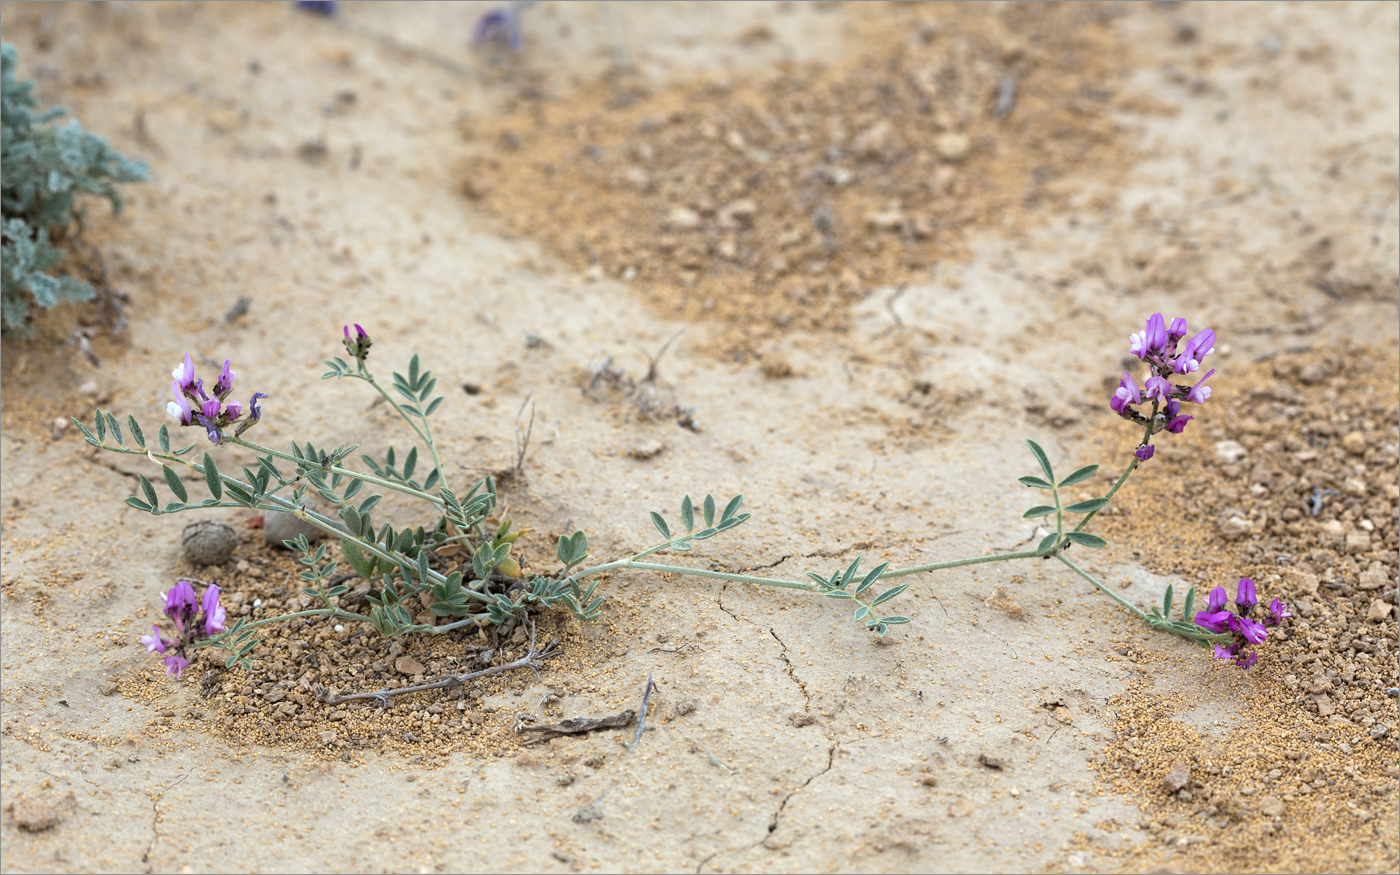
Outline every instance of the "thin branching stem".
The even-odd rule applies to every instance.
[[[370,617],[339,608],[315,608],[244,623],[237,631],[241,632],[262,626],[294,619],[317,616],[324,616],[339,619],[367,622],[371,621]],[[197,649],[201,647],[220,644],[222,638],[226,637],[234,630],[231,626],[227,631],[211,637],[197,641],[190,645],[190,649]]]
[[[1039,558],[1043,555],[1031,550],[996,554],[927,564],[884,572],[880,579],[883,580],[927,572],[944,570],[959,567],[980,564],[1021,559]]]
[[[367,552],[395,565],[414,564],[405,557],[391,553],[377,544],[350,534],[342,525],[316,511],[302,507],[295,502],[273,494],[264,494],[255,505],[255,509],[287,512],[292,514],[334,537],[353,541]],[[141,454],[153,459],[162,459],[182,464],[194,471],[204,473],[203,465],[175,455],[150,451],[144,452],[108,447],[115,451]],[[235,485],[251,494],[255,493],[253,487],[219,471],[220,480],[226,484]],[[465,587],[463,592],[477,601],[490,602],[490,597]],[[446,583],[446,576],[430,568],[427,576],[432,582]],[[191,509],[200,505],[189,505]]]
[[[325,701],[333,705],[353,700],[374,699],[385,705],[389,697],[454,687],[475,679],[524,668],[528,668],[537,674],[543,660],[555,655],[552,644],[541,651],[536,650],[535,626],[531,623],[531,638],[528,652],[519,659],[505,664],[459,675],[449,675],[438,680],[408,687],[328,697]]]
[[[359,472],[339,466],[332,465],[324,469],[327,473],[336,474],[370,483],[383,488],[403,493],[429,502],[439,508],[445,507],[441,497],[421,490],[415,489],[405,484]],[[295,456],[252,443],[242,438],[227,436],[224,442],[234,444],[287,461],[315,467],[315,460],[299,459]]]
[[[1055,557],[1084,579],[1117,602],[1127,610],[1144,621],[1149,621],[1149,615],[1141,609],[1121,597],[1078,566],[1071,560],[1061,553]]]
[[[441,461],[427,416],[416,417],[423,424],[421,429],[415,421],[415,417],[411,415],[379,384],[362,360],[359,360],[358,373],[349,376],[361,379],[370,384],[380,395],[405,421],[414,431],[426,446],[433,458],[434,464],[441,484],[446,486],[446,473]]]
[[[1134,455],[1122,474],[1104,497],[1110,500],[1125,483],[1141,462]],[[1138,446],[1144,446],[1150,441],[1160,401],[1154,399],[1152,415],[1147,418],[1144,435]],[[1083,517],[1073,531],[1077,532],[1082,531],[1092,518],[1103,508],[1099,508],[1089,513]]]

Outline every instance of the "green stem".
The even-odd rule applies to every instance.
[[[421,630],[435,634],[442,634],[465,626],[477,624],[481,618],[487,616],[486,614],[476,614],[454,622],[440,626],[425,628]]]
[[[351,540],[369,553],[395,565],[412,564],[406,557],[396,556],[377,545],[351,534],[333,520],[315,511],[303,508],[296,503],[272,494],[266,494],[256,505],[256,509],[289,512],[336,538]],[[203,473],[203,466],[172,454],[139,451],[107,447],[114,451],[145,455],[151,458],[158,458],[183,464],[192,470]],[[251,486],[219,472],[221,482],[238,486],[251,494],[255,491]],[[465,587],[464,592],[478,601],[489,602],[490,597]],[[430,568],[427,575],[432,582],[443,583],[447,577]],[[241,508],[245,505],[233,505]]]
[[[419,417],[423,427],[419,428],[410,414],[383,389],[361,360],[360,363],[360,373],[352,376],[361,379],[370,384],[391,407],[400,415],[419,437],[432,455],[440,484],[447,486],[444,469],[433,439],[430,425],[426,417]]]
[[[814,583],[761,577],[680,566],[665,565],[656,563],[638,562],[628,559],[613,563],[616,567],[682,574],[692,576],[726,580],[789,589],[795,589],[812,592],[821,591]]]
[[[372,622],[370,617],[338,608],[316,608],[272,617],[245,623],[237,630],[240,632],[277,622],[281,622],[304,617],[317,616],[327,616],[339,619],[352,620],[364,622]],[[221,644],[222,640],[233,632],[231,627],[228,631],[190,644],[190,650]]]
[[[881,580],[921,573],[942,570],[971,565],[1020,559],[1040,558],[1041,554],[1034,551],[1020,551],[934,563],[910,567],[893,571],[888,571],[881,576]]]
[[[1062,503],[1060,499],[1058,486],[1052,486],[1052,494],[1055,504],[1057,527],[1057,544],[1064,542],[1063,521],[1063,514]]]
[[[1146,622],[1150,622],[1148,614],[1124,599],[1075,564],[1061,553],[1055,556],[1077,574],[1110,597],[1136,616]]]
[[[715,571],[690,567],[640,562],[631,557],[597,565],[571,575],[565,580],[577,581],[593,575],[619,569],[645,570],[749,583],[788,589],[797,589],[812,592],[820,592],[819,588],[813,583],[760,577],[735,573]],[[643,556],[653,552],[658,548],[653,548],[636,555]]]
[[[401,483],[358,472],[338,466],[331,466],[326,469],[328,473],[334,473],[373,484],[382,488],[400,492],[429,502],[439,509],[445,506],[441,497],[413,488]],[[305,464],[311,461],[255,444],[239,437],[228,437],[225,442],[234,444],[287,461]]]
[[[1140,463],[1135,454],[1122,474],[1104,497],[1110,500],[1124,484]],[[1137,447],[1145,446],[1151,438],[1153,425],[1158,411],[1160,401],[1154,400],[1152,415],[1148,417],[1143,438]],[[1075,528],[1075,532],[1082,531],[1092,518],[1104,508],[1100,508],[1089,513],[1083,517]]]

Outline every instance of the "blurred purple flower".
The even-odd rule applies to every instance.
[[[1174,343],[1182,338],[1188,331],[1187,322],[1184,318],[1178,317],[1170,321],[1167,332],[1169,342]]]
[[[193,411],[189,401],[181,391],[178,381],[172,381],[171,386],[175,396],[175,400],[167,403],[167,412],[183,426],[187,426],[193,423]]]
[[[152,625],[153,632],[149,635],[143,636],[139,639],[140,643],[146,646],[148,653],[155,653],[164,654],[167,648],[173,642],[167,642],[161,635],[157,624]]]
[[[1278,598],[1274,598],[1271,602],[1269,606],[1270,615],[1264,621],[1266,625],[1282,625],[1285,619],[1293,616],[1284,603]]]
[[[1180,374],[1193,373],[1197,371],[1204,358],[1213,352],[1217,333],[1210,329],[1205,329],[1194,336],[1186,343],[1183,352],[1176,362],[1176,372]]]
[[[1247,617],[1231,615],[1229,622],[1230,629],[1252,644],[1261,644],[1269,635],[1262,624]]]
[[[249,405],[250,411],[250,421],[255,422],[259,421],[261,417],[261,410],[259,404],[259,399],[271,397],[268,393],[255,392],[250,399]]]
[[[194,366],[190,354],[186,352],[182,363],[176,366],[172,374],[172,376],[180,390],[187,391],[194,385],[195,373]]]
[[[1223,611],[1228,602],[1228,596],[1226,590],[1222,587],[1216,587],[1212,589],[1207,601],[1207,610],[1212,613]]]
[[[1163,402],[1167,401],[1171,396],[1174,388],[1170,381],[1163,377],[1153,375],[1144,382],[1145,397]]]
[[[1124,416],[1128,416],[1127,410],[1133,405],[1141,403],[1141,393],[1138,385],[1132,376],[1125,370],[1120,379],[1120,385],[1110,401],[1110,407],[1117,413]]]
[[[202,596],[201,602],[205,615],[204,630],[206,635],[213,635],[225,630],[226,611],[219,603],[220,591],[218,585],[209,585]]]
[[[343,345],[351,357],[361,362],[366,358],[372,344],[370,337],[362,326],[354,323],[355,334],[352,338],[349,325],[343,327]]]
[[[189,659],[184,656],[179,652],[172,652],[165,655],[164,660],[167,666],[166,671],[167,676],[173,675],[178,679],[184,670],[188,669],[190,663]]]
[[[214,395],[221,401],[225,399],[231,393],[237,374],[231,370],[231,361],[225,358],[220,375],[214,386]]]
[[[512,52],[519,52],[523,43],[523,30],[520,12],[534,4],[529,0],[514,0],[506,5],[490,10],[479,18],[473,30],[473,44],[482,45],[489,42],[497,42],[506,44]]]
[[[1212,388],[1202,385],[1217,371],[1213,369],[1208,372],[1195,384],[1190,389],[1185,391],[1185,400],[1192,403],[1203,404],[1212,395]],[[1182,387],[1178,387],[1178,391],[1182,391]]]
[[[1139,462],[1144,462],[1152,458],[1156,448],[1151,444],[1147,444],[1136,449],[1134,454]]]
[[[298,0],[295,4],[296,8],[305,12],[318,15],[325,17],[331,17],[335,15],[337,11],[337,4],[336,0]]]
[[[1178,415],[1167,422],[1165,429],[1168,433],[1181,434],[1184,430],[1187,424],[1196,417],[1188,415]]]
[[[1239,581],[1235,603],[1237,608],[1243,615],[1248,616],[1258,602],[1254,581],[1248,577]]]
[[[163,594],[164,604],[164,612],[175,624],[178,631],[182,631],[187,623],[194,618],[198,611],[198,602],[192,584],[186,580],[181,580],[167,592]]]
[[[1229,622],[1233,615],[1230,611],[1206,611],[1197,613],[1195,620],[1196,625],[1216,634],[1225,634],[1229,629]]]

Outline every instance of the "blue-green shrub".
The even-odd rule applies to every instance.
[[[90,300],[95,293],[88,284],[68,276],[53,276],[48,272],[62,260],[65,251],[55,246],[53,240],[82,225],[82,213],[74,203],[79,192],[104,196],[118,214],[123,203],[113,183],[147,180],[149,171],[143,162],[133,161],[112,150],[105,140],[85,130],[75,119],[62,126],[51,123],[68,113],[60,106],[38,111],[32,92],[34,83],[15,78],[16,52],[12,45],[0,46],[3,71],[3,130],[0,136],[0,179],[3,183],[0,205],[3,209],[3,251],[0,263],[4,287],[0,296],[0,324],[7,330],[25,328],[31,301],[46,309],[60,302]]]

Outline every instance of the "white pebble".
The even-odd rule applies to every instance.
[[[260,599],[255,599],[253,605],[255,607],[261,607],[262,605],[262,600]]]
[[[341,624],[337,624],[333,627],[335,632],[343,632],[345,627]]]

